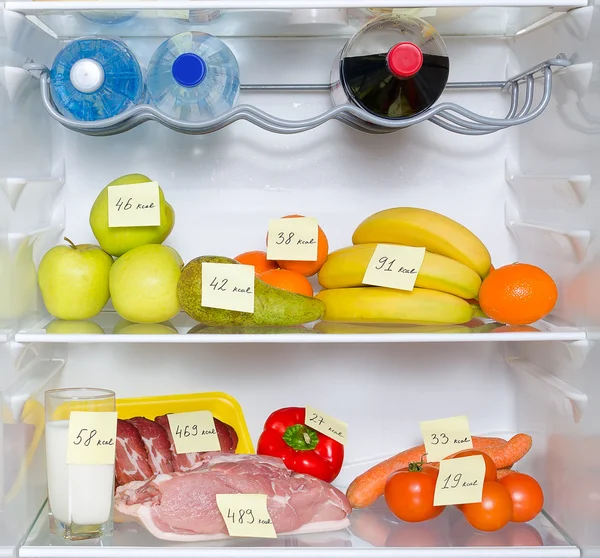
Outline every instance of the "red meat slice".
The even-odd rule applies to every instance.
[[[167,431],[159,424],[153,421],[143,417],[135,417],[127,420],[130,423],[137,429],[145,446],[147,452],[149,464],[154,474],[165,473],[169,473],[174,471],[173,462],[173,454],[171,450],[170,431],[167,424]]]
[[[118,485],[125,484],[132,481],[138,481],[145,480],[151,477],[154,473],[148,461],[148,456],[146,448],[139,432],[134,425],[118,418],[117,423],[116,456],[115,469],[116,481]]]

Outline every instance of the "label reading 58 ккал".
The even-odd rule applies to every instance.
[[[109,227],[129,227],[152,226],[160,226],[161,222],[160,213],[159,185],[156,181],[136,184],[115,186],[108,186],[108,215]]]
[[[201,304],[205,307],[224,309],[250,313],[254,313],[254,288],[255,274],[254,267],[249,265],[202,262],[202,297]]]
[[[215,425],[214,418],[210,411],[203,410],[190,412],[168,414],[167,416],[177,455],[178,454],[213,451],[220,451],[221,448]]]
[[[362,280],[363,284],[386,287],[395,289],[412,291],[425,256],[425,248],[383,244],[378,244],[368,265]]]
[[[347,424],[316,409],[307,405],[305,408],[305,424],[317,431],[330,437],[343,445],[346,445],[347,433]]]
[[[428,462],[436,462],[459,451],[466,449],[471,449],[473,446],[467,416],[458,416],[449,418],[421,422],[420,426],[424,442]]]
[[[92,412],[72,411],[70,414],[66,463],[76,465],[106,465],[115,463],[116,434],[117,424],[117,412]]]
[[[229,535],[236,537],[247,537],[276,538],[277,536],[273,523],[267,508],[267,495],[263,494],[217,494],[216,499],[217,505],[226,525]]]
[[[267,247],[267,260],[273,260],[314,261],[318,260],[318,224],[316,219],[303,217],[301,218],[272,219],[269,222],[269,227]]]

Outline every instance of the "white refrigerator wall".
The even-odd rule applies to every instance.
[[[597,70],[600,35],[597,9],[579,8],[560,20],[513,39],[472,37],[448,39],[452,81],[501,79],[564,51],[578,65],[556,79],[552,103],[539,119],[520,128],[483,137],[457,136],[426,123],[389,136],[367,136],[335,122],[297,136],[276,136],[242,122],[205,137],[182,136],[150,123],[121,136],[91,139],[58,127],[43,113],[35,79],[9,91],[0,79],[0,337],[0,370],[3,398],[3,473],[24,461],[31,442],[24,433],[14,446],[7,443],[7,425],[18,421],[28,399],[39,399],[47,387],[91,385],[115,389],[120,397],[218,390],[232,394],[242,403],[254,442],[268,413],[280,406],[311,404],[350,423],[349,466],[340,480],[347,482],[372,460],[419,442],[418,420],[468,413],[473,433],[531,432],[536,445],[522,467],[542,479],[549,512],[590,557],[600,545],[600,426],[598,351],[592,344],[600,318],[597,222],[600,151],[597,120],[599,85]],[[28,348],[8,341],[11,333],[43,312],[35,286],[35,267],[44,252],[66,234],[77,243],[94,241],[87,222],[94,196],[112,179],[130,172],[144,173],[160,183],[176,212],[176,226],[167,243],[179,250],[184,260],[207,254],[230,255],[263,247],[267,218],[294,212],[316,216],[329,236],[332,250],[348,244],[354,227],[371,212],[396,205],[415,205],[443,212],[474,230],[490,248],[496,267],[520,259],[548,268],[562,288],[558,315],[590,330],[591,342],[339,345],[47,345]],[[343,39],[253,39],[228,39],[240,62],[245,83],[266,81],[327,82],[332,59]],[[0,546],[9,554],[28,528],[44,496],[44,443],[32,455],[27,477],[13,499],[4,498],[0,520]],[[12,13],[0,39],[3,69],[16,67],[42,49],[49,53],[58,43]],[[327,94],[244,94],[244,99],[284,117],[302,118],[330,106]],[[501,93],[450,91],[443,96],[489,116],[504,116],[509,98]],[[144,64],[159,41],[157,37],[129,41]],[[23,54],[7,50],[14,28],[30,30]]]

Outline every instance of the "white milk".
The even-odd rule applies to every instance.
[[[46,423],[46,451],[49,501],[51,510],[56,519],[66,524],[87,525],[98,525],[108,521],[112,510],[115,468],[114,464],[108,465],[67,465],[66,461],[68,438],[69,420]]]

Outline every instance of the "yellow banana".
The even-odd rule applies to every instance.
[[[467,299],[477,297],[482,281],[478,274],[467,266],[450,258],[427,251],[422,265],[417,276],[415,286],[449,293]],[[327,289],[361,286],[366,269],[378,244],[360,244],[335,251],[329,254],[327,260],[319,272],[318,279],[321,286]]]
[[[404,323],[430,325],[441,324],[460,324],[470,321],[473,315],[473,309],[465,300],[450,294],[427,289],[416,288],[412,291],[404,291],[379,287],[359,287],[323,290],[315,296],[326,304],[326,310],[322,321],[356,323]]]
[[[372,215],[362,222],[355,231],[352,240],[354,244],[377,243],[388,243],[424,247],[429,251],[449,257],[464,264],[474,270],[483,278],[489,273],[491,262],[490,254],[484,244],[468,229],[450,218],[435,212],[423,209],[406,207],[401,207],[381,211]]]

